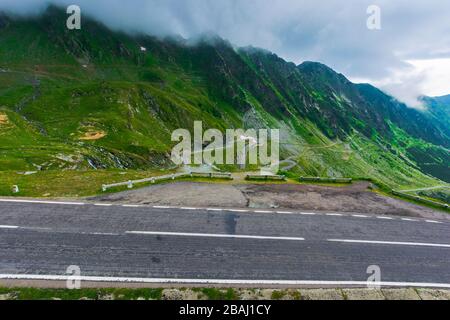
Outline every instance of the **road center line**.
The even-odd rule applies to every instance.
[[[105,236],[118,236],[121,234],[115,233],[108,233],[98,232],[95,232],[91,233],[84,233],[82,234],[90,235]]]
[[[17,229],[20,227],[18,226],[2,225],[1,226],[0,224],[0,229]]]
[[[49,231],[53,229],[46,227],[45,227],[18,227],[23,230],[40,231]]]
[[[199,237],[222,238],[226,238],[247,239],[270,240],[275,240],[296,241],[304,241],[304,238],[294,237],[284,237],[264,236],[242,235],[218,234],[193,233],[186,233],[164,232],[140,231],[127,231],[126,234],[149,235],[171,236],[192,237]]]
[[[426,243],[406,242],[402,242],[380,241],[358,240],[336,239],[327,239],[328,242],[336,242],[349,243],[370,244],[392,245],[414,246],[438,247],[445,248],[450,248],[450,244],[442,244]]]
[[[343,214],[333,213],[329,213],[325,215],[330,216],[339,216],[339,217],[343,216]]]

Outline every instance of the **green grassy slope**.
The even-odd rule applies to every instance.
[[[92,20],[84,19],[82,31],[70,31],[65,28],[66,14],[53,6],[41,18],[19,19],[0,15],[0,171],[113,169],[144,169],[172,167],[169,157],[173,144],[170,140],[171,132],[179,127],[192,130],[194,121],[203,120],[205,128],[280,128],[282,133],[282,157],[299,163],[290,170],[295,174],[346,177],[369,177],[393,187],[406,186],[428,186],[442,183],[437,178],[448,180],[450,138],[445,126],[435,124],[431,118],[401,104],[370,86],[355,85],[325,66],[308,62],[299,66],[289,63],[268,52],[250,48],[236,50],[224,40],[207,36],[192,44],[180,39],[158,39],[141,35],[132,36],[112,31]]]

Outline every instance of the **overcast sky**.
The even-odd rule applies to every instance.
[[[251,45],[271,50],[287,60],[299,63],[306,60],[323,62],[356,82],[368,82],[380,87],[412,106],[418,106],[416,97],[422,94],[433,96],[450,94],[450,0],[444,0],[165,0],[0,0],[0,8],[24,14],[36,13],[44,8],[48,2],[66,5],[77,4],[81,7],[82,13],[91,15],[113,28],[131,31],[142,31],[156,35],[178,34],[187,38],[206,32],[214,32],[240,46]],[[381,30],[369,30],[366,23],[369,16],[367,9],[369,5],[378,5],[381,10]]]

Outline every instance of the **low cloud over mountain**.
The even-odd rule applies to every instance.
[[[415,1],[399,0],[395,1],[381,0],[350,0],[343,2],[339,0],[320,1],[292,0],[273,1],[269,0],[114,0],[21,0],[0,0],[0,9],[20,14],[34,14],[45,9],[48,3],[63,5],[78,4],[84,13],[91,15],[113,28],[131,32],[136,31],[159,35],[179,34],[185,37],[192,37],[207,32],[216,33],[239,46],[253,45],[271,50],[288,60],[298,63],[307,60],[320,61],[347,75],[351,80],[368,82],[377,85],[413,107],[420,107],[416,100],[419,95],[442,95],[450,92],[450,88],[442,84],[450,82],[450,36],[448,18],[450,11],[450,2],[445,0]],[[366,25],[368,5],[377,4],[381,10],[381,30],[369,30]],[[433,72],[448,68],[443,72]]]

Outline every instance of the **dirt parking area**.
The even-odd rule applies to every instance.
[[[94,198],[89,200],[116,202],[128,204],[206,207],[243,208],[306,210],[329,212],[360,213],[383,215],[396,215],[427,218],[450,219],[450,215],[440,211],[420,206],[401,200],[388,197],[368,190],[369,182],[360,182],[347,186],[339,187],[293,184],[232,184],[185,182],[175,182],[146,187],[141,189],[127,191]]]

